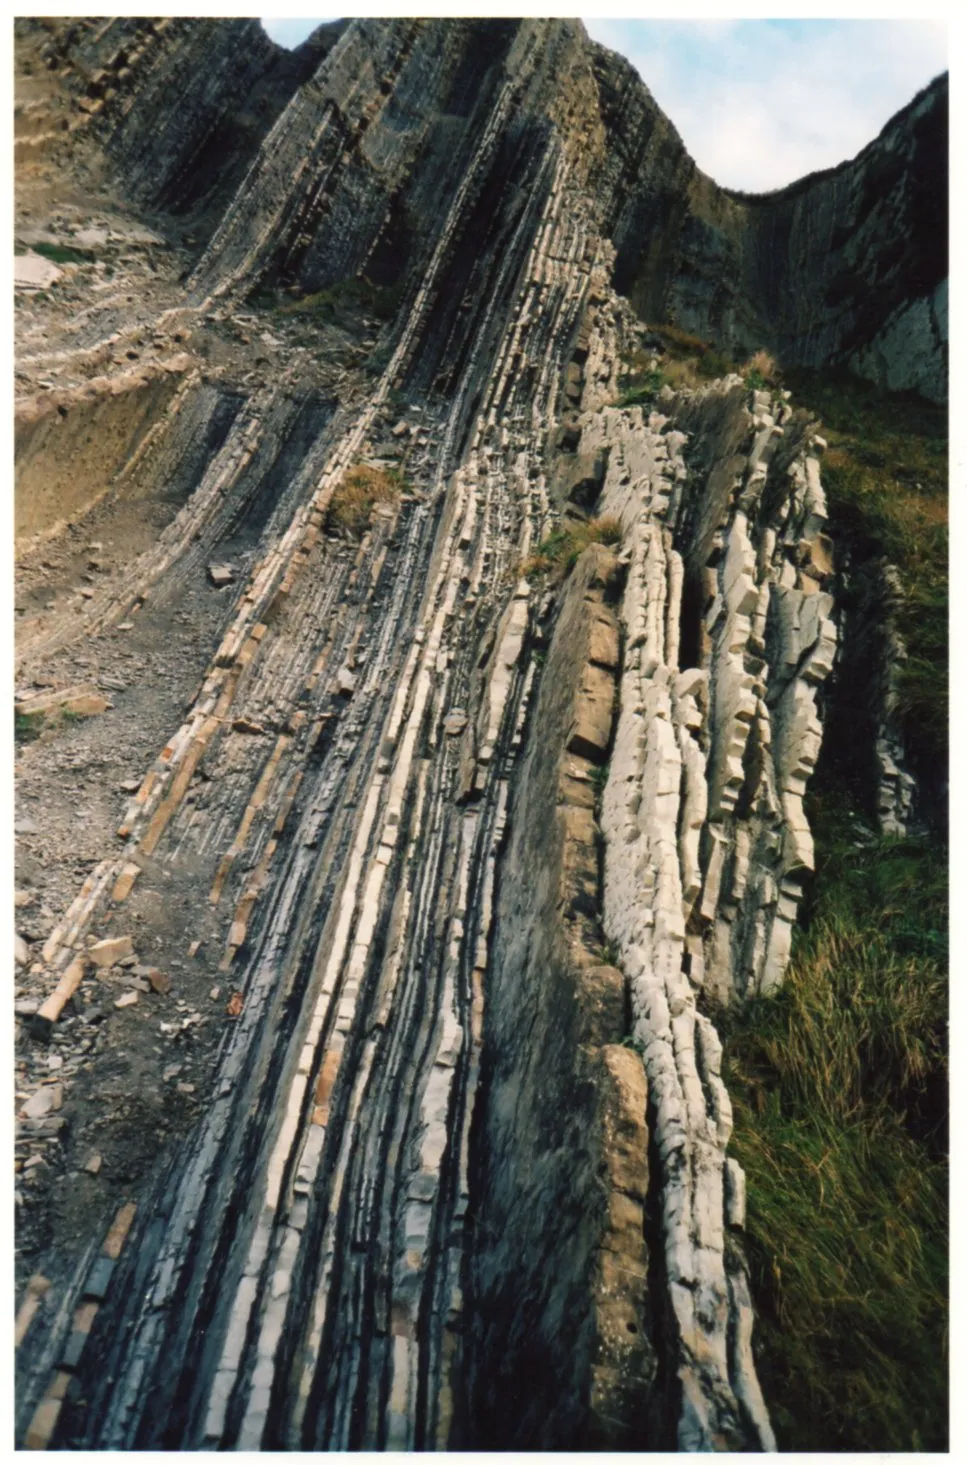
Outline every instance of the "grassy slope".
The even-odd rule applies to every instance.
[[[832,785],[811,800],[820,866],[789,974],[780,994],[720,1016],[736,1124],[731,1149],[746,1169],[748,1180],[748,1247],[757,1312],[756,1343],[760,1374],[782,1448],[802,1450],[943,1450],[946,1442],[946,867],[943,853],[922,841],[885,841],[864,827]]]

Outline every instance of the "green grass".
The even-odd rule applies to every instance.
[[[40,242],[31,246],[34,252],[57,264],[90,262],[91,257],[90,253],[82,251],[70,247]]]
[[[601,517],[560,527],[554,530],[521,565],[520,572],[524,576],[548,574],[563,577],[571,571],[584,550],[594,543],[616,545],[621,543],[622,531],[619,520],[609,517]]]
[[[782,1449],[807,1450],[945,1450],[947,1393],[946,1113],[947,1109],[947,878],[945,852],[928,841],[878,839],[851,811],[840,787],[811,800],[820,868],[784,988],[777,995],[716,1014],[725,1040],[725,1075],[736,1115],[731,1149],[748,1176],[747,1244],[757,1313],[756,1348],[760,1376]]]
[[[594,766],[590,769],[589,778],[596,795],[600,797],[603,793],[607,783],[610,771],[610,764],[604,764],[606,765]]]
[[[43,716],[29,716],[15,710],[14,717],[14,733],[15,741],[19,743],[34,741],[39,737],[43,729]]]
[[[621,954],[619,945],[612,941],[606,941],[601,947],[601,959],[603,964],[617,967],[620,966]],[[629,1037],[623,1040],[626,1046],[638,1046],[638,1040],[633,1037]]]
[[[622,393],[616,405],[621,408],[650,403],[657,395],[665,384],[666,379],[660,370],[649,370],[638,373],[633,373],[621,378]]]

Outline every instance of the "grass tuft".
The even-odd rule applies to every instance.
[[[657,368],[651,366],[652,354],[645,350],[636,350],[630,363],[632,370],[619,381],[623,393],[616,404],[620,407],[650,404],[666,384],[676,391],[683,389],[694,390],[706,382],[733,373],[737,369],[731,360],[710,343],[670,325],[651,328],[652,335],[660,340],[662,351]],[[749,370],[762,372],[767,363],[775,370],[775,364],[766,352],[758,352],[749,363]],[[748,384],[766,386],[768,381],[763,377]]]
[[[346,470],[334,491],[327,508],[326,529],[357,540],[362,537],[369,525],[373,511],[378,505],[396,503],[404,486],[404,481],[399,471],[365,464],[358,464]]]
[[[523,576],[544,575],[562,578],[571,571],[582,553],[592,544],[620,545],[623,530],[618,519],[606,516],[585,521],[574,522],[553,531],[521,565],[520,572]]]
[[[34,252],[57,264],[89,262],[92,257],[90,251],[81,251],[71,247],[41,242],[31,246]]]
[[[22,743],[33,741],[39,737],[43,729],[44,717],[36,715],[30,716],[15,710],[14,717],[14,732],[15,742]]]
[[[764,350],[758,350],[739,369],[749,389],[762,390],[780,385],[781,377],[777,363],[770,353]]]

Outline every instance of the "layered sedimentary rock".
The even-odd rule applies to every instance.
[[[519,195],[525,185],[517,175],[535,127],[555,126],[581,150],[575,162],[593,193],[602,228],[617,246],[615,282],[647,319],[671,319],[739,354],[765,345],[789,365],[844,365],[892,390],[915,389],[936,400],[945,400],[947,340],[947,77],[934,81],[853,160],[768,195],[750,197],[721,189],[700,172],[630,64],[588,41],[579,25],[567,22],[455,21],[443,28],[404,20],[323,27],[291,57],[270,44],[254,22],[92,23],[61,51],[84,89],[111,153],[150,203],[189,211],[224,195],[248,162],[255,167],[226,213],[197,282],[223,290],[242,268],[313,289],[365,267],[390,284],[418,262],[428,237],[422,220],[456,189],[468,163],[467,142],[484,125],[499,134],[505,187]],[[167,106],[175,74],[185,95],[178,109]]]
[[[614,601],[621,573],[613,553],[595,546],[582,557],[568,583],[548,647],[532,716],[541,738],[531,738],[512,803],[506,851],[501,861],[496,944],[486,992],[484,1074],[487,1098],[481,1112],[476,1172],[479,1200],[471,1278],[473,1307],[468,1441],[485,1448],[629,1448],[662,1430],[644,1225],[648,1180],[645,1079],[640,1055],[628,1046],[624,976],[601,949],[597,792],[612,736],[620,644]]]
[[[30,969],[39,996],[96,1000],[88,947],[138,917],[174,962],[177,940],[146,898],[148,881],[179,899],[228,1004],[194,1126],[137,1183],[137,1212],[107,1283],[80,1247],[62,1267],[46,1328],[28,1333],[17,1427],[31,1441],[115,1448],[768,1448],[775,1442],[751,1357],[752,1316],[741,1246],[745,1179],[727,1149],[731,1121],[713,1007],[778,987],[812,849],[802,798],[822,737],[817,693],[836,652],[831,560],[819,466],[823,443],[784,399],[731,379],[642,408],[618,408],[619,382],[645,333],[632,308],[757,345],[779,340],[790,359],[843,358],[857,323],[845,305],[817,346],[809,314],[769,315],[769,294],[811,302],[821,287],[750,224],[787,205],[731,199],[699,175],[640,81],[569,21],[361,21],[327,31],[287,63],[244,22],[117,22],[49,32],[70,89],[96,63],[75,145],[129,191],[98,248],[126,249],[137,207],[153,209],[147,255],[111,255],[142,281],[137,291],[91,262],[68,278],[86,296],[64,322],[49,301],[24,306],[21,524],[37,559],[69,514],[158,512],[158,534],[67,603],[36,604],[20,621],[19,679],[57,677],[83,647],[108,663],[189,621],[186,683],[85,880],[69,897]],[[532,556],[553,529],[592,514],[618,521],[620,548],[591,547],[562,582],[541,578]],[[333,514],[350,472],[361,466],[395,484],[353,540]],[[877,145],[835,175],[829,228],[861,228],[851,207]],[[867,210],[864,258],[885,270],[891,244]],[[256,125],[233,129],[237,91],[261,98]],[[382,318],[344,301],[361,277]],[[165,114],[174,74],[184,75],[184,115]],[[902,277],[889,311],[923,283],[893,259]],[[317,298],[342,309],[344,329],[310,313]],[[182,202],[200,236],[181,239],[171,217]],[[226,174],[213,166],[227,129],[233,140]],[[98,462],[89,440],[108,427],[111,447]],[[702,221],[724,219],[725,254]],[[880,320],[864,324],[861,345],[875,349]],[[763,285],[764,254],[787,272]]]
[[[627,531],[628,579],[622,606],[625,646],[619,717],[601,817],[605,834],[604,925],[620,949],[631,998],[633,1030],[642,1045],[651,1098],[650,1122],[662,1169],[665,1274],[678,1340],[678,1371],[682,1389],[679,1446],[698,1449],[748,1428],[764,1449],[774,1445],[749,1348],[747,1286],[727,1232],[743,1223],[745,1189],[737,1165],[725,1157],[732,1112],[721,1077],[721,1047],[709,1016],[696,1005],[704,992],[723,1000],[775,989],[785,972],[803,872],[814,862],[801,800],[821,742],[814,690],[830,671],[835,642],[831,600],[801,567],[825,520],[815,458],[794,442],[775,453],[782,426],[768,401],[735,385],[691,402],[676,420],[718,436],[707,479],[694,483],[682,456],[688,437],[661,421],[622,423],[610,456],[602,503],[619,509]],[[701,620],[689,626],[682,609],[690,595]]]

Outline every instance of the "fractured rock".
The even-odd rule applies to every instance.
[[[130,936],[105,938],[91,945],[86,954],[96,967],[105,969],[120,962],[124,958],[133,956],[133,942]]]

